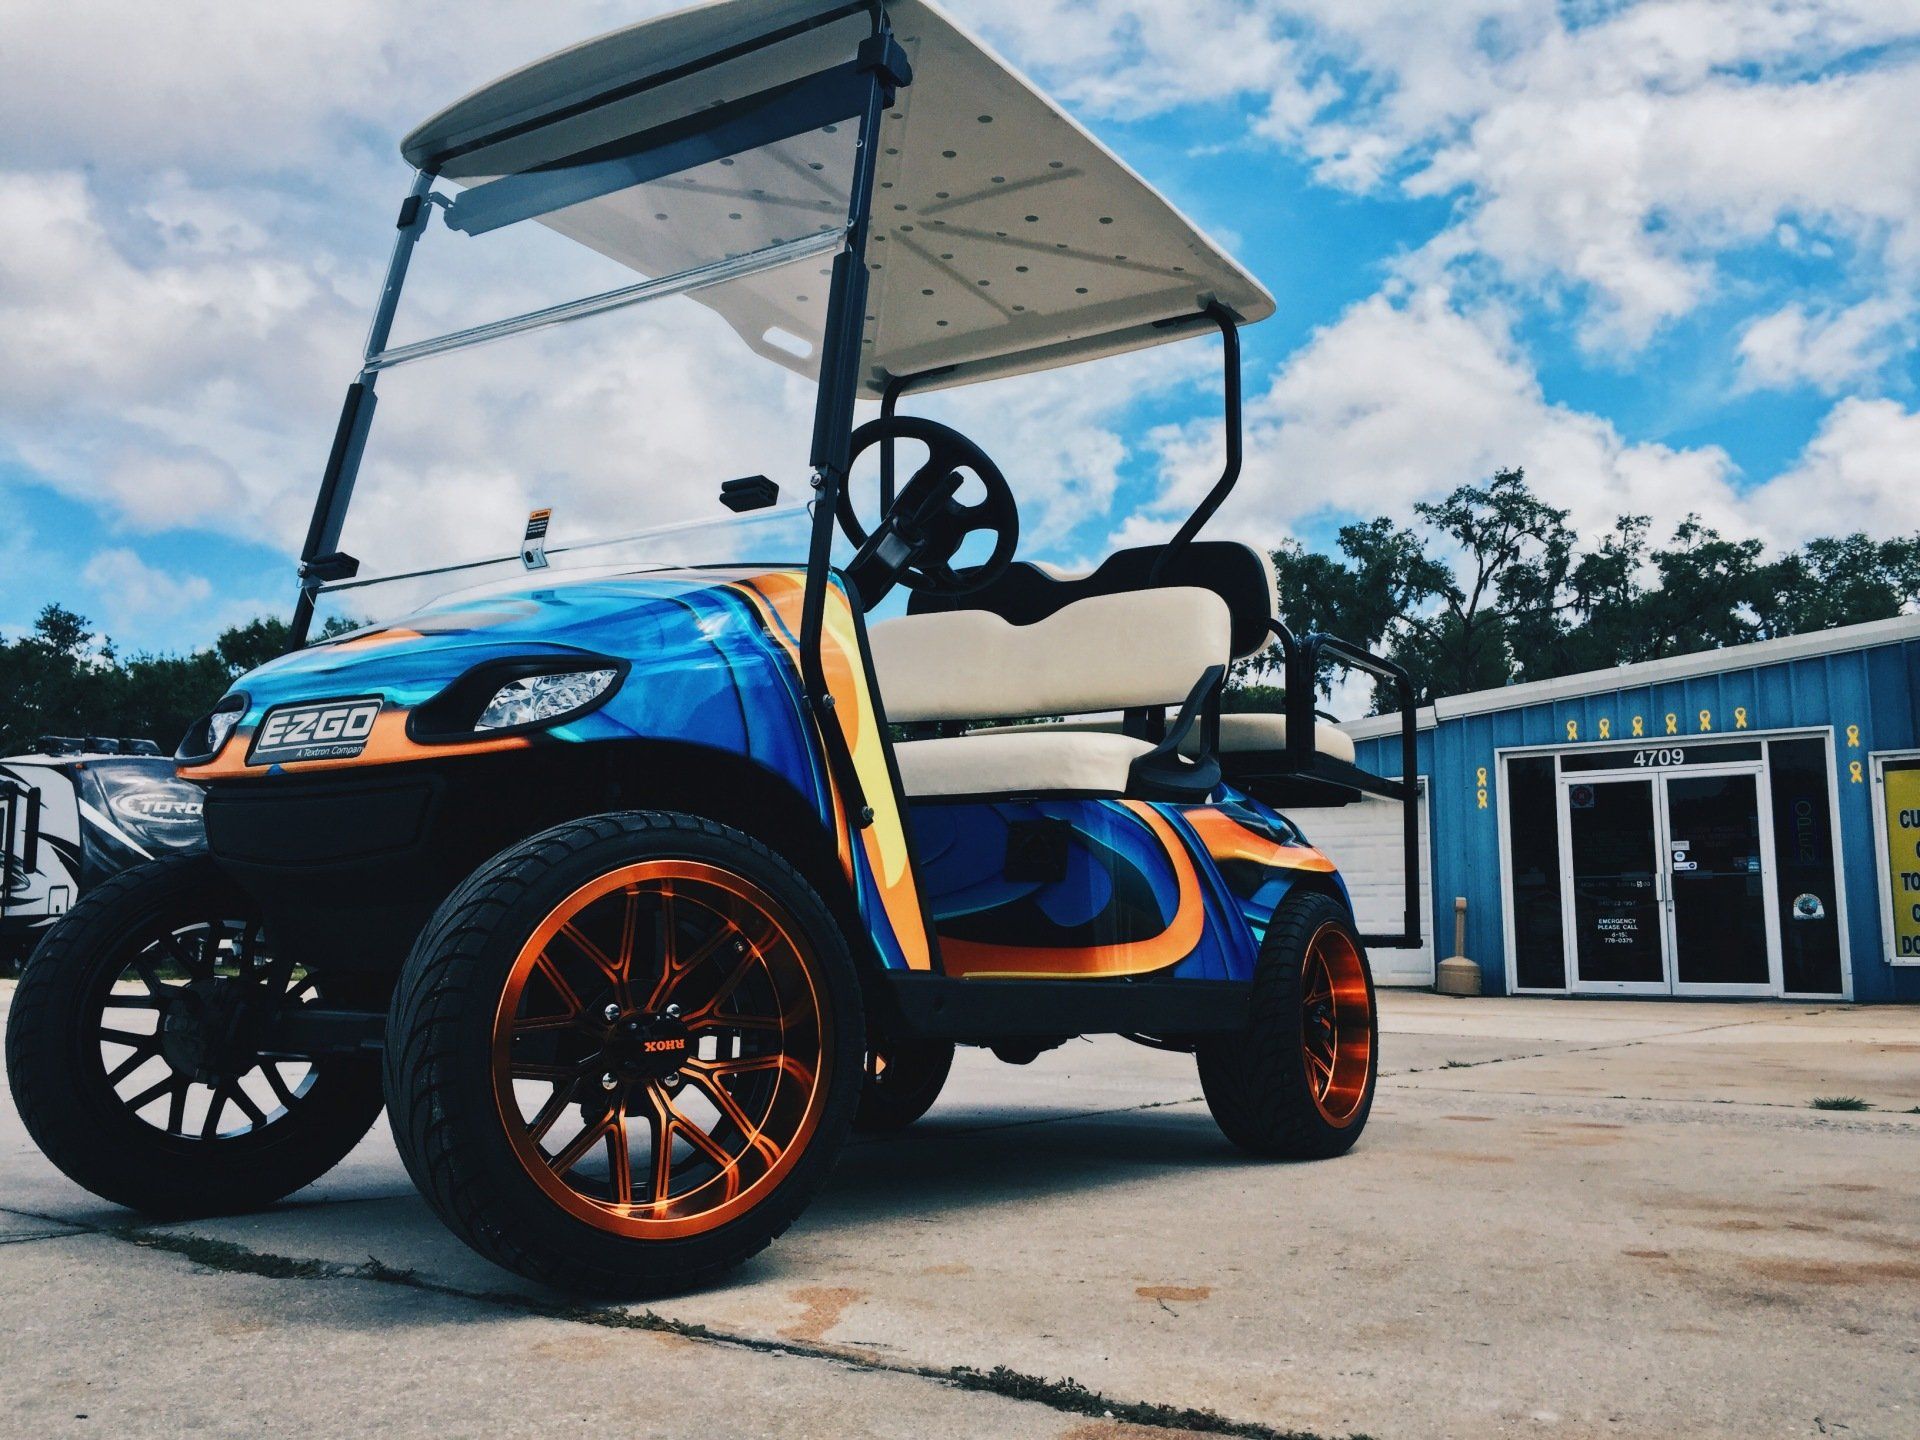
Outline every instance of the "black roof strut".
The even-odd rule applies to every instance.
[[[1240,348],[1235,315],[1216,300],[1210,300],[1202,312],[1220,328],[1223,344],[1224,421],[1226,456],[1222,475],[1163,549],[1150,575],[1150,583],[1157,584],[1171,562],[1194,538],[1232,491],[1241,474],[1243,451]]]

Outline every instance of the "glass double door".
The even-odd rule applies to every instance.
[[[1570,989],[1595,993],[1745,996],[1780,994],[1780,952],[1774,908],[1772,826],[1760,767],[1685,769],[1635,776],[1569,775],[1559,780],[1563,909],[1571,961]]]

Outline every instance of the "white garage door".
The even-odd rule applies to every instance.
[[[1312,844],[1335,861],[1351,893],[1359,926],[1364,933],[1400,932],[1403,923],[1405,902],[1402,851],[1402,808],[1399,802],[1370,797],[1346,806],[1327,808],[1287,808],[1286,815],[1300,826]],[[1432,872],[1425,781],[1420,782],[1419,826],[1420,918],[1424,943],[1420,949],[1371,948],[1369,958],[1377,985],[1431,985],[1434,980],[1434,957],[1431,932]]]

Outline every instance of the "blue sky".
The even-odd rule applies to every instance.
[[[1689,513],[1779,546],[1851,528],[1887,534],[1920,530],[1920,439],[1914,335],[1920,308],[1920,6],[1905,0],[1458,1],[1445,7],[1384,1],[985,0],[953,6],[1266,281],[1279,313],[1246,334],[1249,465],[1221,532],[1322,545],[1348,516],[1411,516],[1413,503],[1516,463],[1590,532],[1633,509],[1665,528]],[[48,600],[81,609],[125,649],[183,649],[290,597],[291,558],[375,289],[404,172],[394,139],[438,103],[531,56],[665,7],[595,0],[526,5],[293,0],[277,6],[14,0],[0,24],[0,372],[0,633],[17,633]],[[380,432],[395,483],[369,493],[358,550],[390,565],[510,548],[527,505],[556,499],[584,529],[703,514],[734,453],[787,455],[805,392],[786,380],[738,381],[711,335],[675,370],[639,329],[541,349],[386,396]],[[1073,561],[1174,525],[1217,466],[1214,372],[1194,346],[953,396],[929,407],[962,420],[1014,472],[1043,473],[1027,518],[1036,553]],[[526,365],[618,377],[527,402]],[[659,511],[633,509],[632,456],[651,454]],[[490,314],[516,293],[498,275],[456,298]],[[425,289],[420,320],[453,300]],[[633,395],[661,396],[650,421]]]

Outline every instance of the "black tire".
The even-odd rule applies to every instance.
[[[869,1052],[866,1073],[854,1121],[854,1129],[867,1133],[883,1133],[902,1130],[922,1117],[936,1101],[948,1077],[955,1053],[954,1043],[946,1041],[906,1040],[878,1043]]]
[[[1197,1047],[1198,1069],[1208,1107],[1224,1134],[1240,1148],[1265,1157],[1300,1159],[1330,1158],[1350,1150],[1367,1124],[1377,1079],[1378,1037],[1373,985],[1364,950],[1345,906],[1319,893],[1297,893],[1285,899],[1269,926],[1253,979],[1249,1027],[1239,1034],[1208,1038]],[[1318,1000],[1319,955],[1332,953],[1327,973],[1339,972],[1330,1004]],[[1322,1071],[1330,1027],[1336,1041],[1333,1064]]]
[[[246,898],[204,854],[160,858],[123,871],[88,892],[36,947],[14,996],[6,1034],[6,1069],[13,1097],[26,1129],[46,1156],[70,1179],[101,1198],[157,1218],[176,1219],[257,1210],[319,1178],[349,1152],[369,1129],[383,1107],[378,1058],[345,1054],[273,1066],[273,1090],[255,1052],[234,1047],[220,1063],[234,1069],[251,1055],[256,1068],[239,1073],[232,1084],[261,1115],[253,1119],[214,1085],[200,1085],[182,1067],[182,1036],[219,986],[242,987],[239,978],[223,977],[205,951],[192,951],[207,968],[207,979],[183,969],[156,994],[153,978],[116,988],[141,955],[147,977],[171,963],[160,939],[215,920],[248,939],[248,960],[269,961],[271,946]],[[145,1020],[107,1016],[110,1010],[155,1013],[149,1046],[132,1046],[109,1067],[101,1030],[141,1034]],[[275,985],[265,963],[246,993],[286,997],[262,1004],[299,1003],[312,985],[296,973]],[[141,1107],[129,1108],[151,1083],[169,1087]],[[228,1132],[222,1121],[230,1110],[246,1127]],[[123,1063],[133,1067],[117,1085],[110,1077]],[[183,1096],[176,1134],[172,1095]],[[285,1069],[300,1070],[289,1092]],[[194,1135],[204,1124],[220,1133]]]
[[[562,1291],[636,1298],[699,1285],[750,1258],[785,1230],[825,1180],[845,1140],[859,1094],[865,1033],[859,981],[844,937],[820,898],[794,868],[752,837],[710,821],[666,811],[599,815],[548,829],[485,863],[444,902],[416,942],[398,982],[389,1019],[386,1078],[390,1120],[401,1155],[422,1193],[447,1225],[484,1258]],[[668,1157],[687,1133],[679,1102],[701,1101],[727,1081],[708,1071],[701,1015],[711,1010],[716,1025],[727,994],[791,983],[813,1002],[815,1067],[798,1087],[810,1124],[748,1180],[752,1143],[738,1150],[724,1194],[692,1233],[653,1233],[655,1213],[692,1200],[656,1201],[674,1185],[672,1158],[664,1184],[653,1171],[648,1111],[666,1126]],[[757,899],[779,939],[731,942],[738,968],[673,1043],[682,1047],[669,1062],[638,1055],[612,1031],[668,1024],[661,1011],[638,1018],[640,989],[671,997],[719,953],[704,944],[676,981],[639,950],[694,919],[728,928],[724,915],[704,912],[695,881],[674,880],[671,906],[631,877],[690,865]],[[563,929],[534,946],[535,933],[569,912],[583,929],[616,893],[659,908],[622,932],[618,971],[583,972],[571,947],[549,955]],[[527,1080],[515,1063],[496,1063],[539,1027],[554,1034],[540,1068],[572,1077]],[[535,973],[551,973],[570,964],[558,1018],[526,1018]],[[589,1128],[616,1124],[629,1204],[619,1204],[612,1135],[554,1171]],[[772,989],[776,1021],[757,1020],[783,1057],[791,1037],[786,1000]],[[723,1115],[704,1132],[714,1147],[763,1132],[735,1127]],[[553,1086],[532,1119],[521,1109],[521,1083]],[[576,1109],[581,1129],[556,1155],[545,1151],[545,1137],[573,1124]],[[601,1182],[579,1178],[588,1162],[605,1158],[605,1196],[586,1193]],[[628,1017],[601,1030],[592,1016],[624,999]],[[760,1083],[781,1094],[790,1076],[783,1059]],[[635,1165],[628,1136],[649,1135],[647,1166]],[[614,1066],[677,1065],[666,1074],[623,1070],[615,1088]],[[577,912],[563,908],[627,876]],[[729,1088],[739,1114],[754,1101]]]

